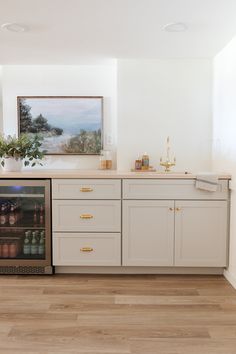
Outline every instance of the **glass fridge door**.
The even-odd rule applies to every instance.
[[[50,205],[49,194],[50,182],[45,180],[0,180],[0,264],[12,264],[16,265],[31,264],[35,264],[46,265],[50,263],[51,244],[50,229]]]

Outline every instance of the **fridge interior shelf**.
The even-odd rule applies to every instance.
[[[41,224],[40,225],[39,219],[39,215],[37,215],[37,221],[34,221],[34,212],[32,211],[24,211],[22,217],[13,224],[9,224],[9,221],[6,221],[6,223],[0,225],[0,230],[3,229],[24,229],[28,228],[37,229],[45,229],[45,222],[44,222]],[[44,214],[43,217],[45,217]]]

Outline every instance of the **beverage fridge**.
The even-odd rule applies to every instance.
[[[32,180],[24,179],[9,180],[5,179],[0,181],[0,274],[52,274],[51,255],[51,235],[50,180],[44,179],[36,179]]]

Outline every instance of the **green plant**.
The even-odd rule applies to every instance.
[[[23,134],[18,137],[13,136],[9,136],[5,137],[0,135],[0,158],[2,158],[1,165],[4,166],[4,159],[12,157],[17,160],[19,159],[22,160],[24,159],[24,165],[33,167],[37,164],[43,165],[38,161],[43,159],[44,155],[44,151],[41,151],[40,148],[42,144],[42,138],[36,135],[30,138],[27,134]]]

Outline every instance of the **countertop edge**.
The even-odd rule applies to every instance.
[[[41,179],[73,179],[77,178],[94,179],[196,179],[197,174],[186,173],[188,174],[173,172],[169,173],[155,172],[139,172],[119,171],[111,170],[113,171],[90,170],[36,170],[30,171],[24,170],[20,172],[0,172],[0,179],[11,178],[11,179],[18,178]],[[226,180],[230,180],[231,176],[228,174],[219,174],[219,179]]]

